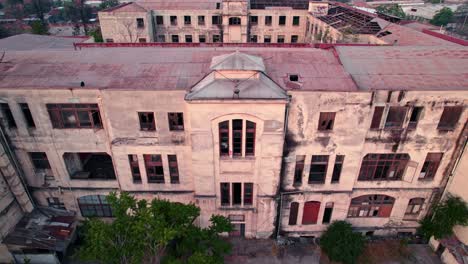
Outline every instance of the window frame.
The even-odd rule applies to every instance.
[[[405,216],[419,216],[423,209],[424,203],[425,203],[425,199],[420,197],[416,197],[409,200],[408,205],[405,211]],[[417,210],[414,209],[417,208]],[[418,206],[420,207],[417,207]]]
[[[198,25],[200,26],[204,26],[206,22],[205,21],[205,16],[203,15],[198,15],[197,22],[198,20]]]
[[[11,129],[16,129],[17,127],[16,121],[13,115],[10,107],[8,103],[0,103],[0,109],[2,112],[2,117],[4,118],[4,122],[6,122],[8,128]]]
[[[318,128],[317,129],[318,131],[327,132],[333,131],[335,121],[336,113],[337,112],[320,112],[318,124]]]
[[[245,156],[255,156],[256,144],[256,123],[248,120],[245,120],[246,127],[245,138],[245,148],[244,152]]]
[[[100,114],[100,110],[98,104],[84,104],[46,104],[47,111],[48,111],[51,122],[54,129],[103,129],[102,119]],[[64,118],[64,113],[68,113],[74,116],[75,120],[73,126],[67,127]],[[89,120],[90,125],[87,126],[80,124],[85,121],[80,120],[79,112],[86,112]],[[96,123],[95,116],[97,117],[99,122]]]
[[[180,182],[180,176],[179,172],[177,155],[175,154],[169,154],[168,156],[167,154],[169,169],[170,179],[170,183],[173,184],[179,184]]]
[[[388,130],[395,129],[400,129],[402,128],[408,111],[408,107],[402,106],[390,106],[388,109],[387,114],[384,125],[384,129]],[[389,119],[393,119],[390,122]]]
[[[345,156],[346,155],[336,155],[335,160],[334,166],[332,174],[331,183],[334,184],[339,183],[341,176],[344,162]]]
[[[285,35],[277,35],[277,43],[285,43]]]
[[[329,155],[312,155],[309,173],[308,184],[324,184],[327,176],[328,165],[329,161]],[[318,168],[319,166],[324,168],[322,172],[314,171],[314,168]]]
[[[87,196],[82,196],[77,198],[78,207],[79,207],[81,215],[84,217],[113,217],[112,209],[110,204],[108,202],[105,195],[85,195]],[[95,211],[95,214],[90,215],[88,214],[84,214],[84,208],[88,211]],[[80,202],[86,197],[94,197],[89,199],[86,203]],[[94,200],[95,200],[99,203],[90,203]],[[99,215],[98,210],[103,213],[101,214],[103,215]],[[97,197],[94,199],[92,198]]]
[[[169,130],[172,131],[184,131],[184,119],[183,112],[168,112],[168,116]]]
[[[272,16],[265,16],[265,26],[272,26],[272,22],[273,20]]]
[[[191,16],[184,15],[184,26],[191,25]]]
[[[291,35],[291,43],[298,43],[299,37],[298,35]]]
[[[440,118],[439,121],[437,128],[440,131],[451,131],[455,129],[462,115],[464,110],[464,106],[445,106]],[[444,118],[449,120],[447,120],[443,121]]]
[[[304,168],[305,167],[305,163],[306,155],[296,155],[296,161],[295,165],[294,174],[293,185],[299,186],[302,185]]]
[[[239,17],[230,17],[228,20],[228,24],[231,26],[240,26],[241,24],[241,18]]]
[[[19,103],[19,105],[22,111],[23,116],[25,120],[25,122],[28,128],[32,129],[36,128],[35,122],[31,112],[28,104],[26,103]]]
[[[425,160],[421,168],[421,170],[418,176],[418,180],[422,180],[423,181],[425,180],[429,181],[434,179],[439,168],[443,157],[444,153],[440,152],[427,152]],[[424,176],[420,177],[423,172]]]
[[[136,18],[137,28],[140,29],[144,29],[145,27],[144,18]]]
[[[372,118],[370,126],[370,130],[379,130],[381,122],[385,108],[384,106],[375,106],[374,108],[374,112]]]
[[[289,216],[288,225],[297,225],[297,221],[299,209],[299,203],[297,202],[291,202],[290,205]]]
[[[299,26],[300,24],[300,16],[293,16],[292,22],[292,26]]]
[[[192,35],[185,35],[185,43],[192,43],[193,42],[193,38]]]
[[[249,16],[249,22],[251,26],[257,26],[258,24],[258,20],[259,20],[258,16]]]
[[[364,195],[353,198],[352,197],[347,216],[349,218],[365,218],[369,217],[376,218],[386,218],[390,217],[395,203],[395,198],[387,195],[373,194],[368,195]],[[364,212],[361,216],[361,211]],[[381,209],[384,208],[384,210]]]
[[[138,114],[140,129],[140,131],[156,131],[156,127],[155,118],[154,112],[137,112]],[[146,118],[147,121],[142,120],[144,119],[142,118]],[[152,121],[148,121],[148,120],[152,119]]]
[[[164,16],[160,15],[157,15],[156,18],[156,25],[164,25]]]
[[[424,107],[420,106],[415,106],[414,108],[413,106],[407,127],[408,130],[414,130],[416,129],[421,117],[422,112],[424,111]]]
[[[213,15],[212,18],[212,25],[222,25],[222,16],[218,15]]]
[[[142,183],[141,172],[139,167],[139,163],[137,154],[128,154],[128,157],[131,175],[132,175],[133,183]],[[137,172],[135,170],[136,168]]]
[[[178,24],[178,17],[176,16],[170,16],[170,25],[173,26],[177,26]]]
[[[280,15],[278,18],[278,25],[281,26],[285,26],[287,21],[287,19],[285,15]],[[283,20],[285,21],[282,21]]]
[[[409,162],[411,160],[409,154],[405,153],[368,153],[363,157],[360,169],[358,176],[358,181],[395,181],[402,180],[403,177]],[[391,171],[395,171],[393,177],[389,177]],[[376,177],[376,172],[379,172],[382,177]],[[368,174],[371,172],[373,174]]]
[[[164,174],[164,170],[162,158],[162,155],[158,154],[143,154],[146,172],[147,174],[147,182],[150,183],[163,184],[165,183]],[[150,169],[154,169],[154,173],[150,173]],[[162,174],[158,174],[158,170],[162,172]]]
[[[51,169],[50,163],[47,156],[46,152],[28,152],[28,154],[35,170],[36,171],[40,171],[44,170]]]
[[[174,43],[180,43],[179,35],[171,35],[171,42]],[[175,40],[177,41],[174,41]]]

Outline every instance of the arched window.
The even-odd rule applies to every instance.
[[[348,217],[389,217],[391,213],[395,199],[389,196],[383,195],[366,195],[360,196],[352,199],[351,204],[349,208]]]
[[[241,23],[241,19],[238,17],[232,17],[230,18],[229,19],[229,25],[240,25]]]
[[[405,213],[405,217],[408,216],[418,216],[422,209],[425,199],[423,198],[414,198],[409,200],[408,206]]]
[[[295,202],[292,202],[290,205],[289,223],[289,225],[296,225],[297,221],[297,219],[299,203]]]
[[[320,208],[320,202],[316,201],[309,201],[304,204],[304,206],[302,222],[303,225],[310,224],[316,224],[318,219],[318,216]]]
[[[220,156],[236,156],[240,157],[245,156],[255,156],[256,127],[256,123],[247,120],[239,119],[235,119],[233,120],[229,120],[218,123],[219,137],[219,146]],[[229,129],[232,128],[232,131]],[[232,139],[229,137],[232,136]]]
[[[367,154],[363,159],[359,175],[358,180],[362,181],[373,180],[400,180],[403,176],[406,167],[410,159],[409,155],[405,153],[393,153],[391,154]]]
[[[110,204],[108,203],[105,195],[89,195],[87,196],[83,196],[78,198],[78,203],[81,213],[82,217],[112,217],[112,212]]]

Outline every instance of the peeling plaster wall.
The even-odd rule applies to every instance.
[[[153,42],[154,40],[151,15],[149,12],[98,12],[99,21],[103,38],[106,43],[108,39],[112,39],[115,42],[123,42],[138,43],[140,38],[144,38],[148,42]],[[144,28],[137,28],[137,18],[143,18],[144,22]]]

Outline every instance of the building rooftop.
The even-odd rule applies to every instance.
[[[18,51],[25,50],[31,50],[54,49],[74,49],[73,43],[82,42],[86,39],[77,37],[60,37],[39,35],[29,34],[20,34],[5,38],[0,39],[0,52],[8,50],[14,50]]]

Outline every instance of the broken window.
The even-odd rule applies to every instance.
[[[387,117],[385,124],[385,128],[401,128],[406,115],[407,109],[407,107],[402,107],[396,106],[398,107],[390,107],[388,112]]]
[[[313,155],[311,161],[308,184],[323,184],[325,181],[327,171],[329,155]]]
[[[141,183],[141,175],[139,165],[138,158],[136,154],[130,154],[129,156],[128,154],[129,163],[131,171],[132,177],[134,183]]]
[[[242,156],[242,144],[243,124],[243,120],[239,119],[236,119],[232,121],[233,129],[233,133],[232,131],[233,137],[233,156]]]
[[[26,125],[30,128],[35,128],[35,124],[34,120],[32,116],[32,114],[27,103],[20,103],[19,105],[23,113],[24,119],[25,117]]]
[[[280,26],[285,25],[286,25],[286,16],[279,16],[279,24]]]
[[[265,26],[271,26],[272,24],[272,16],[265,16]]]
[[[316,224],[318,219],[319,209],[320,211],[320,205],[321,203],[317,201],[309,201],[304,204],[302,223],[303,225],[312,224]]]
[[[224,206],[229,206],[230,204],[230,184],[228,183],[220,183],[220,187],[221,201],[221,205]]]
[[[177,156],[175,155],[168,155],[169,169],[170,176],[170,180],[171,184],[178,184],[179,182],[179,174]]]
[[[264,38],[264,43],[271,43],[271,36],[269,35],[265,35]]]
[[[253,201],[253,183],[244,183],[244,205],[252,205]]]
[[[230,17],[229,20],[229,25],[240,25],[241,23],[241,19],[238,17]]]
[[[184,25],[191,25],[191,16],[184,16]]]
[[[164,20],[163,16],[158,16],[160,15],[156,16],[156,24],[159,25],[164,25]]]
[[[413,107],[409,122],[407,128],[410,130],[415,129],[420,118],[423,108],[424,107]]]
[[[250,16],[250,25],[251,25],[253,26],[258,24],[258,16]]]
[[[3,118],[6,123],[7,127],[11,129],[16,128],[17,126],[10,108],[8,104],[9,103],[0,103],[0,107],[2,112]]]
[[[405,217],[412,216],[418,216],[422,209],[425,199],[423,198],[413,198],[409,200],[408,206],[405,212]]]
[[[305,160],[305,155],[297,155],[296,157],[296,161],[294,177],[294,184],[297,185],[301,185],[302,183],[303,172],[304,168]]]
[[[185,42],[188,43],[192,43],[192,35],[185,35]]]
[[[288,224],[291,225],[296,225],[297,223],[297,219],[298,213],[299,203],[295,202],[292,202],[290,205],[289,221]]]
[[[440,164],[443,154],[444,153],[428,153],[425,160],[418,178],[420,179],[424,179],[429,180],[434,178]]]
[[[300,23],[300,17],[298,16],[293,16],[293,26],[298,26]]]
[[[92,179],[109,180],[113,180],[116,178],[112,161],[111,157],[105,153],[96,153],[81,152],[77,153],[64,153],[63,158],[71,179],[80,179],[85,180]]]
[[[220,123],[219,122],[218,128],[219,126],[219,133],[220,155],[223,156],[229,156],[229,121],[224,121]]]
[[[230,206],[232,201],[232,205],[236,206],[245,205],[253,205],[253,183],[220,183],[221,205],[224,206]],[[243,186],[243,192],[241,191]]]
[[[437,128],[440,130],[453,130],[458,122],[461,115],[463,111],[463,106],[445,106],[442,114]]]
[[[199,43],[205,43],[206,41],[206,36],[204,35],[199,35]]]
[[[168,113],[169,126],[169,130],[172,131],[183,131],[184,129],[184,124],[183,113],[178,112],[176,113]]]
[[[380,125],[384,109],[384,107],[378,106],[376,106],[374,110],[374,112],[371,124],[370,129],[380,129]]]
[[[330,203],[327,203],[325,208],[322,220],[322,224],[326,224],[330,223],[332,215],[333,210],[333,206],[334,206],[333,202],[328,202]]]
[[[205,16],[198,16],[198,25],[205,25]]]
[[[337,155],[335,161],[334,167],[332,175],[331,183],[338,183],[340,179],[340,175],[341,175],[344,158],[346,156],[342,155]]]
[[[221,25],[222,23],[222,17],[217,15],[218,16],[212,16],[212,24],[215,25]]]
[[[297,43],[298,41],[298,35],[292,35],[291,38],[291,43]]]
[[[144,19],[142,18],[137,18],[136,20],[137,24],[137,28],[142,28],[146,27],[144,25]]]
[[[102,128],[102,124],[99,109],[97,104],[46,104],[51,120],[52,124],[54,128]]]
[[[171,35],[172,44],[173,43],[179,43],[179,36],[177,35]]]
[[[348,213],[348,217],[390,217],[393,206],[395,199],[392,197],[384,195],[366,195],[358,197],[352,199],[351,202]]]
[[[138,112],[139,119],[140,123],[140,129],[143,131],[154,131],[156,130],[154,117],[154,113],[152,112]]]
[[[256,35],[251,35],[250,38],[250,42],[253,43],[257,43],[258,41],[258,36]]]
[[[329,131],[333,130],[334,123],[335,117],[336,112],[321,112],[320,114],[318,128],[319,131]]]
[[[256,123],[247,120],[245,123],[246,127],[245,136],[245,152],[243,152],[244,120],[240,119],[236,119],[232,121],[232,142],[230,142],[230,136],[229,132],[230,125],[230,121],[223,121],[218,124],[219,134],[219,142],[220,156],[230,156],[230,144],[232,144],[232,156],[255,156],[256,127]]]
[[[401,180],[407,165],[410,159],[409,155],[405,153],[377,154],[372,153],[366,155],[363,159],[358,179],[359,181],[386,180]]]
[[[87,196],[83,196],[78,198],[78,203],[81,213],[82,217],[111,217],[113,216],[111,207],[107,200],[105,195],[89,195]]]
[[[138,41],[140,43],[146,43],[146,41],[147,43],[146,38],[139,38]]]
[[[256,133],[256,125],[255,123],[250,121],[246,121],[246,129],[245,154],[247,156],[254,156],[255,152],[255,143],[256,137],[255,139]]]
[[[64,210],[66,210],[64,203],[57,197],[47,197],[48,206],[52,208]]]
[[[51,168],[46,154],[45,152],[29,152],[30,157],[34,167],[37,170],[42,170],[49,169]]]
[[[213,43],[217,43],[222,41],[221,40],[220,35],[213,35],[212,39],[213,37]]]
[[[177,24],[177,16],[170,16],[170,22],[172,26],[176,26]]]
[[[241,192],[242,183],[232,183],[232,201],[233,205],[241,205],[242,201]]]
[[[285,41],[285,36],[283,35],[278,35],[277,38],[277,43],[284,43]]]
[[[219,3],[216,3],[216,9],[220,9],[221,7],[221,3],[217,2]]]
[[[161,155],[155,154],[143,154],[144,158],[146,171],[147,173],[148,183],[163,183],[165,182],[164,177],[164,173]]]

